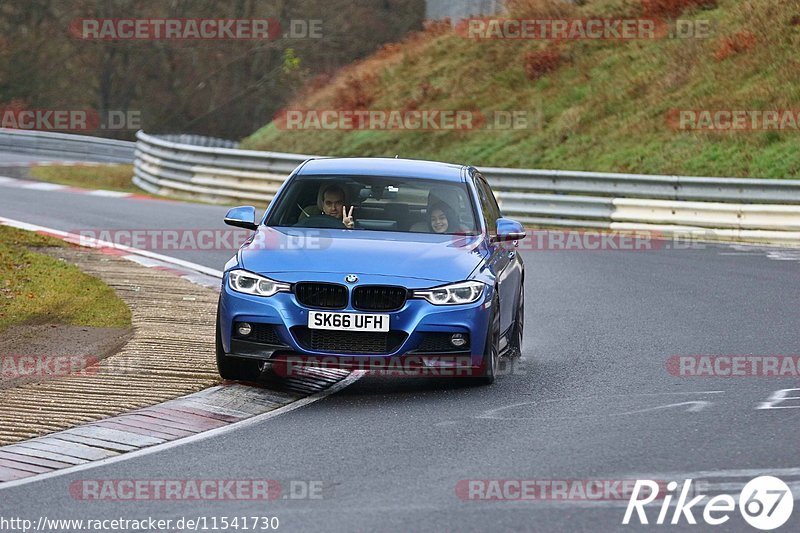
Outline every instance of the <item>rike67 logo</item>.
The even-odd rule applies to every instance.
[[[640,524],[679,524],[683,520],[692,525],[698,524],[693,512],[700,512],[700,504],[708,497],[702,494],[689,499],[692,492],[692,479],[686,479],[678,495],[678,482],[672,481],[666,485],[666,494],[658,494],[663,485],[651,480],[637,480],[630,498],[622,523],[627,526],[635,515]],[[745,485],[738,497],[738,511],[749,525],[760,530],[774,530],[787,522],[793,510],[794,501],[792,493],[788,485],[778,478],[770,476],[761,476],[750,481]],[[721,494],[710,498],[702,507],[702,518],[706,524],[714,526],[727,523],[737,508],[737,501],[730,494]],[[644,507],[657,499],[661,500],[660,510],[654,522],[650,522],[653,516],[649,517]],[[675,495],[677,500],[671,514],[669,510]]]

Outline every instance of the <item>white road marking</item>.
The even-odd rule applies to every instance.
[[[132,196],[132,193],[116,191],[102,190],[92,190],[86,193],[89,194],[87,195],[106,197],[124,198],[125,197]]]
[[[130,254],[123,257],[128,260],[149,268],[150,267],[159,266],[163,264],[162,262],[157,260],[146,257],[140,257],[134,254]]]
[[[58,184],[42,182],[40,183],[29,183],[24,185],[20,188],[28,189],[49,191],[62,190],[68,188],[67,186]]]
[[[721,252],[717,255],[724,256],[758,256],[762,255],[762,254],[755,252]]]
[[[800,261],[800,251],[793,251],[787,250],[785,251],[771,251],[767,252],[767,258],[772,260],[785,261]]]
[[[767,401],[763,402],[756,408],[757,410],[774,409],[793,409],[800,408],[800,402],[796,405],[788,404],[790,405],[778,405],[778,404],[795,400],[795,401],[800,400],[800,388],[792,388],[788,389],[782,389],[774,392]],[[793,396],[788,395],[792,393],[799,393]]]
[[[612,413],[606,416],[621,416],[649,412],[683,406],[691,406],[684,411],[688,412],[698,412],[713,404],[707,401],[689,401],[685,402],[671,404],[636,410],[618,413]]]
[[[782,261],[800,261],[800,249],[793,247],[772,247],[754,244],[736,244],[729,247],[738,252],[719,252],[718,255],[761,255],[771,260]]]
[[[204,274],[195,273],[191,274],[187,274],[180,277],[187,280],[195,284],[218,291],[220,290],[220,285],[219,278],[211,276]]]
[[[524,417],[498,415],[502,411],[528,405],[535,405],[545,403],[585,400],[585,398],[569,398],[556,398],[541,400],[535,400],[526,402],[522,402],[487,410],[473,418],[479,419],[502,420],[507,420],[511,421],[520,420],[531,420],[543,418],[542,416]],[[639,410],[618,413],[604,412],[600,414],[572,416],[575,418],[592,418],[608,416],[620,416],[640,413],[683,405],[694,404],[687,411],[692,412],[696,412],[701,410],[711,404],[711,402],[701,401],[691,401],[681,403],[656,406]],[[597,397],[598,400],[614,398],[646,397],[680,395],[722,394],[726,391],[687,391],[682,392],[643,393],[637,394],[619,394]]]

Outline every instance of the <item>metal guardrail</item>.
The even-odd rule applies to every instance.
[[[150,193],[174,195],[227,203],[242,201],[268,203],[287,176],[295,167],[310,157],[305,155],[264,152],[183,144],[167,139],[138,132],[133,183]]]
[[[656,229],[662,232],[714,229],[724,233],[723,238],[767,240],[800,243],[800,180],[751,179],[669,176],[497,168],[482,168],[483,172],[494,188],[504,213],[527,224],[555,227],[586,227],[612,229]],[[269,202],[288,174],[305,159],[316,156],[190,145],[140,132],[137,137],[134,184],[152,193],[175,195],[231,204],[239,202]]]
[[[162,140],[168,141],[180,144],[186,144],[194,146],[201,146],[219,148],[224,148],[239,149],[240,143],[236,141],[212,137],[193,134],[159,134],[158,138]]]
[[[87,162],[132,163],[134,159],[135,143],[130,141],[124,141],[72,134],[0,128],[0,150],[18,153],[23,153],[65,160]]]
[[[566,194],[587,194],[593,196],[626,197],[660,199],[682,201],[734,202],[743,203],[784,203],[800,205],[800,180],[669,176],[572,171],[495,168],[481,168],[496,189],[505,190],[533,191]]]

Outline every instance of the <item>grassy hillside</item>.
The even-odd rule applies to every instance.
[[[679,130],[669,125],[667,118],[671,109],[712,109],[782,110],[800,108],[800,0],[586,0],[580,7],[551,0],[511,0],[509,16],[527,18],[658,17],[674,28],[674,18],[711,21],[709,38],[661,38],[642,40],[479,40],[465,38],[447,25],[435,24],[397,44],[389,45],[365,60],[347,67],[331,80],[314,79],[289,109],[478,109],[489,115],[497,111],[527,110],[542,119],[527,129],[448,131],[323,131],[316,129],[287,131],[269,123],[244,141],[245,148],[331,155],[384,155],[445,160],[487,166],[783,178],[800,176],[800,130],[711,132]]]

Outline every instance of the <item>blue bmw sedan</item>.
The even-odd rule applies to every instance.
[[[255,381],[266,370],[301,357],[341,368],[443,369],[457,367],[457,372],[441,375],[461,375],[483,384],[494,383],[501,357],[520,355],[524,321],[524,266],[515,246],[526,235],[522,224],[503,217],[486,179],[473,167],[425,161],[377,158],[312,158],[295,169],[282,186],[259,222],[253,207],[237,207],[227,212],[225,223],[254,231],[225,267],[217,316],[216,357],[220,375],[227,380]]]

